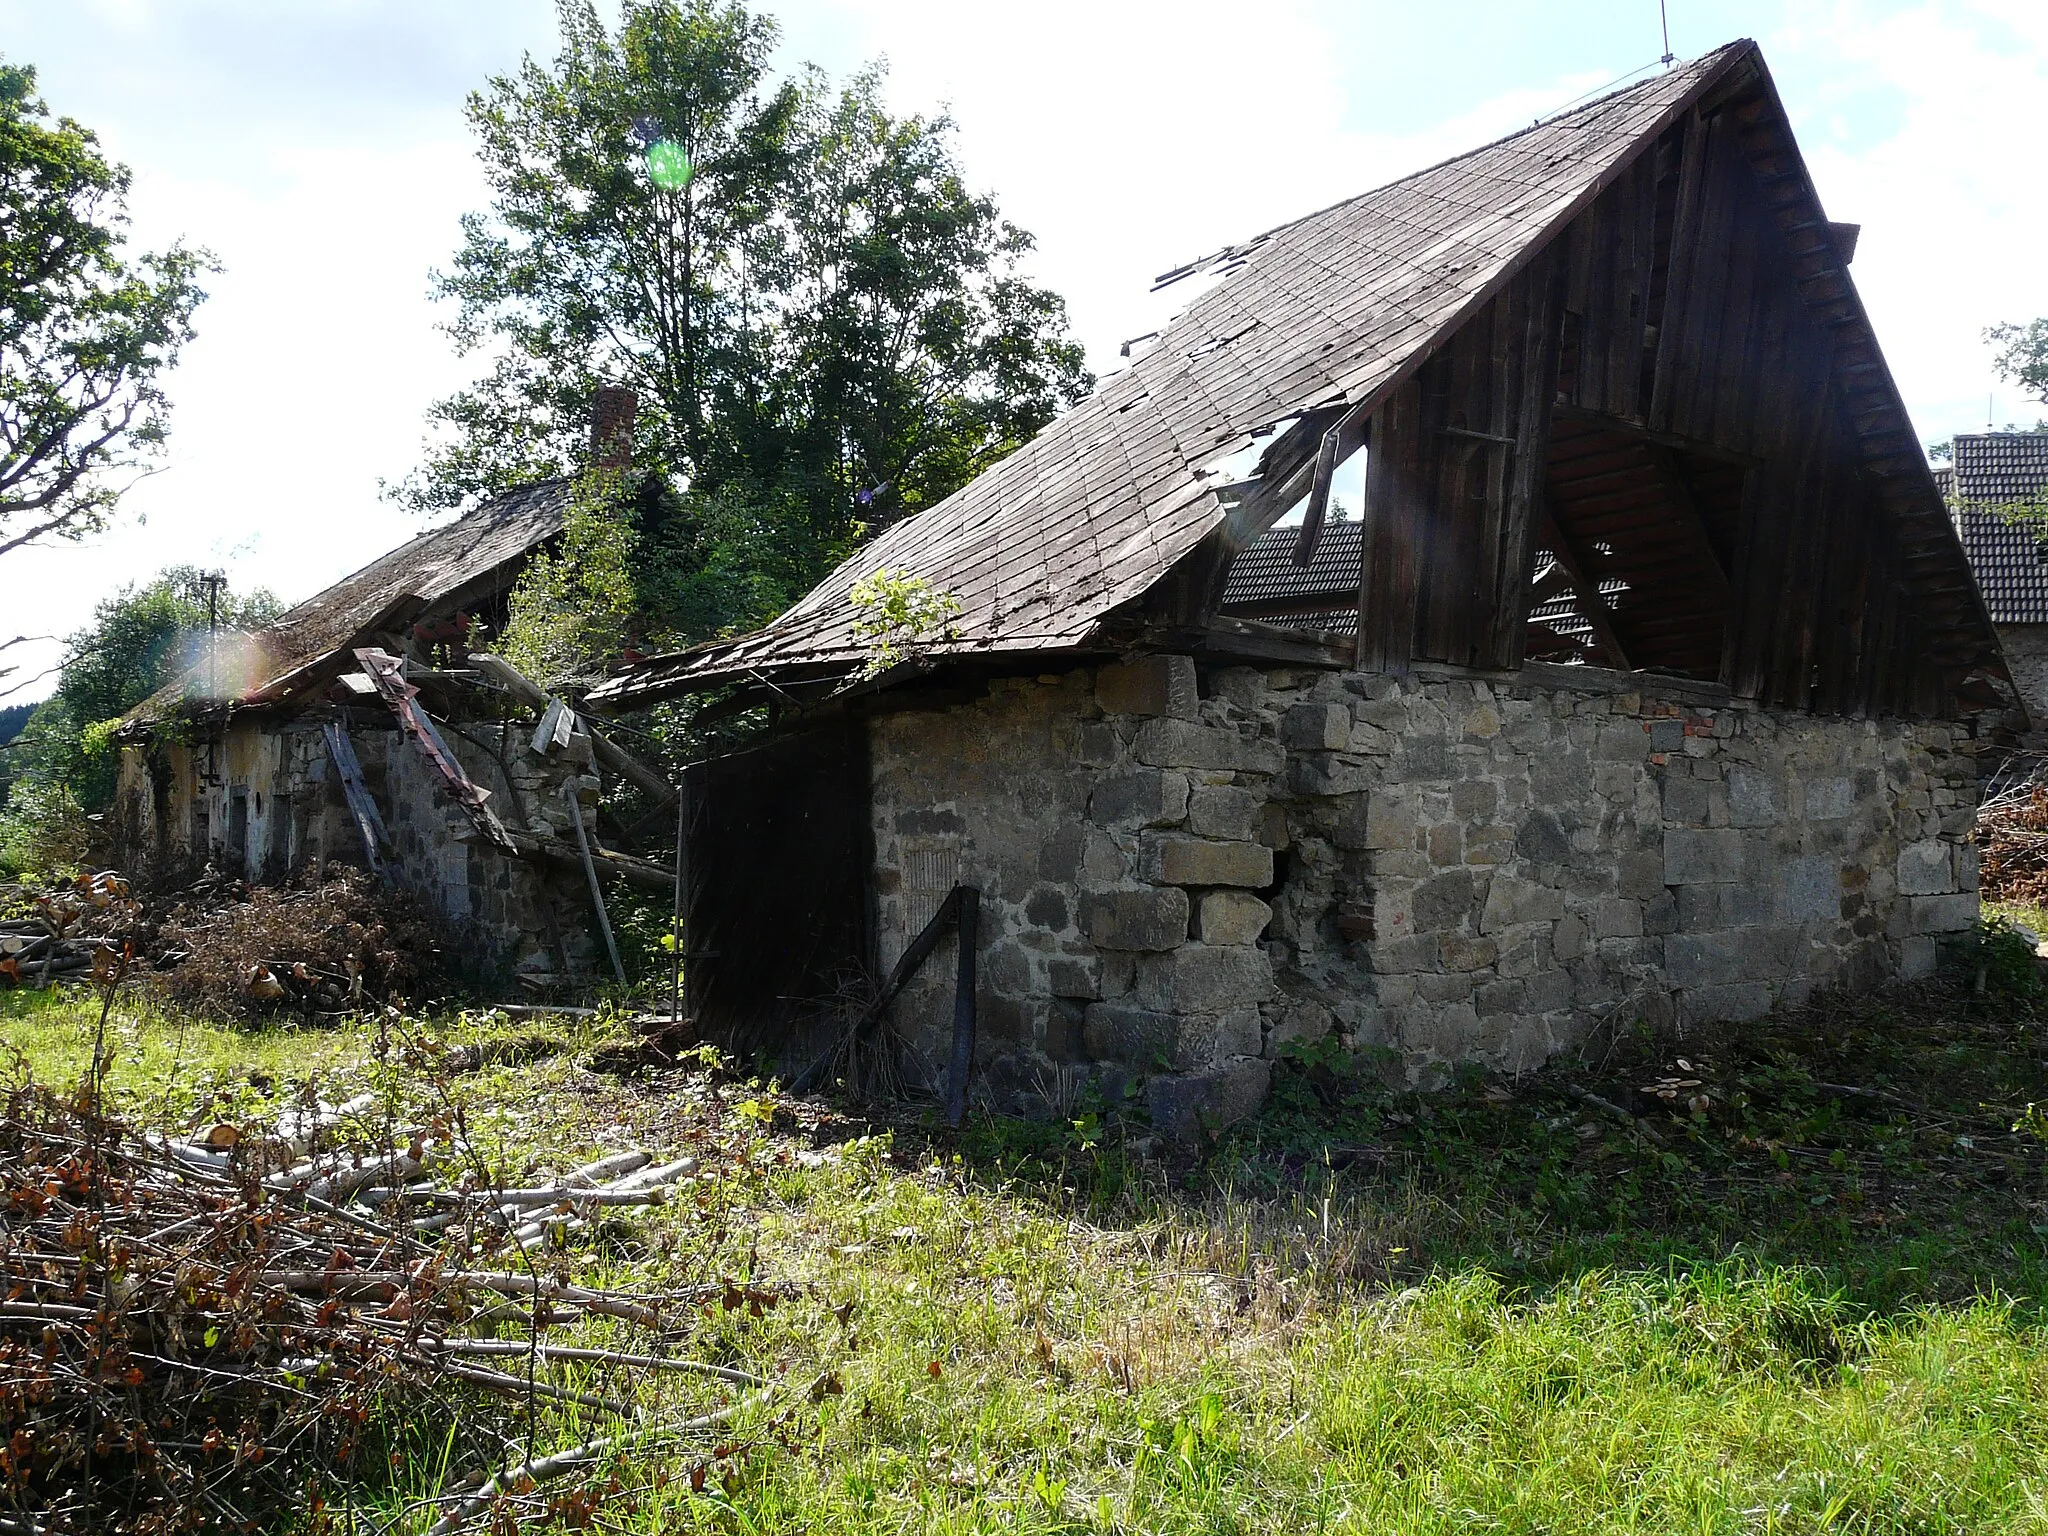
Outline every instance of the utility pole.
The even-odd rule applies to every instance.
[[[206,697],[209,704],[217,703],[220,695],[218,673],[217,642],[219,623],[219,597],[226,580],[224,571],[205,572],[198,578],[207,591],[208,629],[206,674]],[[218,766],[215,753],[216,742],[213,730],[207,732],[207,782],[215,784],[219,783]]]

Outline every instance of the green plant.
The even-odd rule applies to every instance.
[[[862,677],[874,677],[918,656],[933,643],[957,638],[954,622],[963,610],[959,597],[910,572],[878,568],[853,583],[849,596],[857,615],[851,629],[869,651]]]

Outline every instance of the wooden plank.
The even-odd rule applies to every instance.
[[[1552,417],[1551,383],[1557,372],[1565,273],[1562,261],[1550,259],[1531,266],[1516,349],[1520,376],[1513,380],[1512,423],[1503,425],[1517,439],[1508,467],[1505,509],[1498,528],[1496,561],[1481,617],[1477,664],[1511,669],[1522,664],[1531,601],[1530,580],[1538,508],[1541,501]]]
[[[323,736],[341,782],[345,799],[362,841],[368,867],[373,876],[382,877],[382,851],[389,841],[381,816],[364,780],[358,757],[343,725],[332,721],[323,724]]]

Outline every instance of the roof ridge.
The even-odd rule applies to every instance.
[[[1621,98],[1648,89],[1678,73],[1697,70],[1722,56],[1758,47],[1752,39],[1738,38],[1665,71],[1656,77],[1620,87],[1586,101],[1570,105],[1527,126],[1376,185],[1232,243],[1155,278],[1151,291],[1163,289],[1299,226],[1477,156],[1571,118],[1609,106]]]

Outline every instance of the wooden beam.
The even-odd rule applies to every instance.
[[[1611,617],[1600,596],[1597,582],[1588,575],[1583,559],[1546,507],[1540,513],[1541,538],[1571,577],[1575,604],[1592,629],[1596,643],[1608,660],[1621,670],[1633,670],[1633,665],[1611,622]]]

